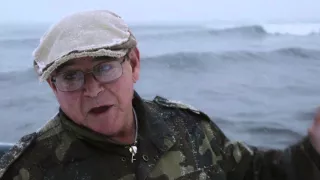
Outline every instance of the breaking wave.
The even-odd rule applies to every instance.
[[[210,34],[215,35],[240,35],[255,36],[259,35],[257,36],[267,35],[268,33],[262,26],[256,25],[252,25],[254,26],[244,26],[231,28],[219,29],[214,29],[209,31]]]
[[[249,38],[253,38],[271,36],[291,35],[314,36],[320,36],[320,24],[304,25],[305,24],[291,25],[285,25],[281,24],[279,25],[267,24],[263,25],[255,24],[257,25],[222,26],[218,26],[212,25],[213,26],[204,25],[206,26],[201,25],[197,26],[196,25],[188,26],[144,26],[146,25],[138,26],[132,26],[131,28],[134,33],[139,40],[146,40],[150,39],[154,40],[166,38],[172,39],[173,38],[178,38],[191,37],[195,38],[200,37],[217,37],[226,38],[228,37],[233,38],[240,37]],[[9,37],[4,32],[0,33],[0,47],[15,47],[19,46],[28,45],[34,47],[38,44],[41,34],[39,32],[21,37],[21,32],[19,31],[15,33],[10,33]]]
[[[314,36],[320,34],[320,26],[313,26],[307,28],[303,26],[297,26],[293,27],[289,26],[261,25],[248,25],[244,26],[222,27],[219,28],[214,26],[210,27],[169,27],[165,29],[154,27],[154,29],[150,28],[142,33],[137,33],[137,37],[141,39],[156,38],[167,38],[174,37],[172,38],[189,36],[196,37],[201,36],[224,37],[257,37],[272,36],[291,35]],[[137,30],[140,28],[135,27],[132,31]]]

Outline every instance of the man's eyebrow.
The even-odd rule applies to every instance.
[[[68,61],[66,62],[61,65],[57,67],[56,72],[57,73],[59,73],[64,69],[69,66],[71,66],[75,64],[74,61]]]

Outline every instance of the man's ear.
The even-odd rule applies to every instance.
[[[140,53],[137,47],[135,47],[129,54],[130,64],[132,68],[133,81],[135,84],[138,80],[140,75]]]

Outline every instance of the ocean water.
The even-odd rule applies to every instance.
[[[320,23],[262,24],[223,24],[213,23],[211,24],[172,25],[132,25],[132,30],[136,35],[141,53],[141,79],[136,85],[136,90],[144,97],[150,99],[156,95],[160,95],[192,105],[208,114],[217,123],[230,139],[244,141],[252,145],[274,148],[283,148],[299,140],[302,136],[306,135],[307,129],[312,123],[315,110],[320,104]],[[32,68],[32,59],[31,54],[48,25],[0,25],[0,125],[0,142],[15,142],[24,134],[35,131],[54,115],[58,108],[54,95],[45,83],[40,84]]]

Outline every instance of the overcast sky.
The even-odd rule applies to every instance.
[[[127,22],[141,22],[164,21],[208,21],[217,19],[222,20],[257,20],[261,21],[279,19],[291,20],[304,19],[320,19],[320,0],[169,0],[82,0],[1,0],[0,13],[0,22],[24,22],[28,21],[43,22],[52,22],[56,21],[64,15],[77,11],[93,9],[108,9],[114,11],[124,18]]]

